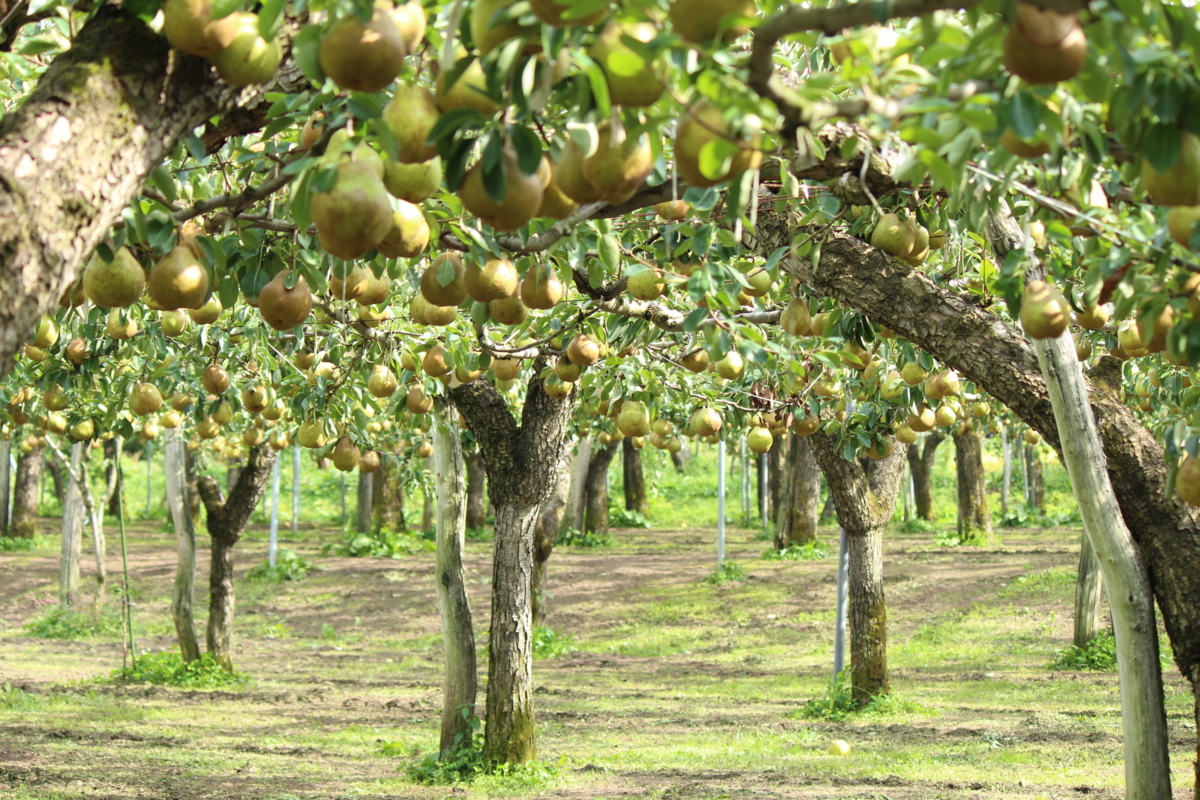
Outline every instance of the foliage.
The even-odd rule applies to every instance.
[[[430,552],[436,547],[425,534],[406,531],[392,531],[385,528],[368,533],[353,533],[346,536],[342,542],[323,545],[322,554],[327,554],[356,557],[384,557],[397,558],[422,552]]]
[[[654,526],[653,521],[647,516],[635,510],[629,510],[615,506],[610,508],[609,517],[611,526],[617,528],[632,528],[649,529]]]
[[[1055,670],[1064,671],[1115,671],[1117,667],[1117,659],[1115,639],[1110,630],[1103,630],[1083,647],[1078,647],[1073,644],[1058,651],[1050,667]]]
[[[985,531],[978,529],[973,529],[964,536],[956,530],[946,530],[938,532],[933,542],[939,546],[982,546],[993,545],[997,543],[996,537],[990,535]]]
[[[52,543],[48,538],[38,535],[31,537],[8,537],[0,536],[0,552],[23,552],[42,549],[50,547]]]
[[[238,688],[248,685],[250,679],[241,673],[228,671],[218,664],[209,653],[202,654],[199,659],[185,664],[180,654],[174,650],[143,653],[135,657],[131,666],[115,670],[112,674],[113,679],[120,682],[145,683],[195,689]]]
[[[465,719],[470,729],[468,735],[457,734],[452,750],[444,758],[437,752],[430,753],[420,763],[407,767],[407,773],[413,781],[426,785],[439,785],[469,782],[491,771],[494,767],[483,755],[482,748],[483,738],[481,721],[471,713],[467,706],[458,708],[458,713]],[[396,754],[395,743],[384,743],[383,752],[389,755]]]
[[[938,531],[939,527],[937,523],[933,521],[914,516],[907,520],[902,522],[898,527],[900,532],[909,533],[921,533]]]
[[[763,560],[820,560],[828,557],[831,553],[830,546],[818,539],[801,545],[790,545],[781,549],[770,548],[763,551],[762,556]]]
[[[570,634],[559,633],[548,627],[542,626],[535,626],[533,632],[533,657],[539,659],[545,659],[552,658],[579,651],[574,645],[573,638]]]
[[[561,545],[586,548],[596,548],[607,547],[613,544],[613,538],[610,534],[591,531],[583,531],[573,528],[568,528],[560,533],[556,541],[556,545]]]
[[[25,625],[24,629],[32,636],[37,638],[67,640],[115,635],[121,631],[121,620],[115,610],[105,609],[97,614],[83,612],[59,605],[52,608],[45,614]]]
[[[932,715],[936,712],[918,703],[890,694],[877,696],[861,707],[854,701],[848,670],[843,670],[836,678],[830,681],[824,695],[810,700],[790,715],[802,719],[835,722],[842,722],[857,716],[880,716],[903,713],[912,714]]]
[[[743,569],[740,564],[729,560],[726,560],[716,567],[712,573],[705,577],[704,583],[712,585],[722,585],[734,581],[739,581],[745,579],[745,574]]]
[[[26,711],[34,709],[40,705],[39,698],[21,688],[6,682],[0,686],[0,708],[16,711]]]
[[[479,528],[467,528],[465,532],[465,539],[468,541],[489,542],[494,540],[494,529],[486,526]]]
[[[288,548],[279,548],[276,554],[276,563],[274,567],[270,566],[269,561],[265,561],[247,571],[247,578],[266,582],[300,581],[319,568],[309,562],[295,551]]]

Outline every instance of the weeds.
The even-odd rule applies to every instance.
[[[38,697],[6,682],[0,688],[0,708],[16,711],[28,711],[37,708],[42,703]]]
[[[770,548],[762,552],[762,559],[767,560],[791,560],[795,561],[802,560],[818,560],[826,558],[832,553],[829,546],[822,541],[814,541],[801,545],[791,545],[781,549]]]
[[[269,561],[265,561],[254,567],[247,572],[247,578],[267,582],[300,581],[319,568],[309,562],[293,550],[286,548],[281,548],[277,551],[276,566],[270,566]]]
[[[938,546],[986,546],[996,544],[996,539],[985,531],[977,529],[973,529],[965,535],[960,535],[958,531],[949,530],[939,532],[935,537],[934,543]]]
[[[580,531],[570,527],[559,534],[555,544],[587,548],[597,548],[610,546],[613,542],[612,537],[606,534]]]
[[[121,631],[120,619],[115,610],[105,611],[98,614],[85,613],[60,605],[52,608],[45,614],[24,626],[24,630],[34,637],[46,639],[69,640],[115,635]]]
[[[937,531],[938,527],[935,522],[915,517],[910,519],[899,524],[899,531],[906,533],[920,533]]]
[[[790,716],[811,720],[841,722],[856,716],[881,716],[902,713],[934,715],[934,711],[917,703],[890,694],[873,697],[866,705],[861,706],[855,701],[848,672],[843,670],[828,686],[825,695],[808,701]]]
[[[469,541],[489,542],[494,540],[494,529],[486,527],[479,528],[467,528],[465,534],[465,539]]]
[[[249,683],[249,678],[240,673],[227,671],[216,662],[210,654],[203,654],[200,659],[185,664],[177,651],[161,651],[138,655],[130,667],[115,670],[112,674],[113,679],[120,682],[146,683],[196,689],[227,688],[241,688]]]
[[[745,576],[743,568],[735,562],[729,561],[724,561],[714,571],[704,578],[704,583],[712,585],[721,585],[733,581],[743,580]]]
[[[325,545],[322,549],[323,556],[329,554],[356,557],[384,557],[397,558],[422,552],[432,552],[435,543],[423,534],[382,529],[376,532],[368,533],[348,534],[343,542]]]
[[[1072,645],[1058,651],[1050,667],[1059,671],[1116,671],[1117,661],[1115,640],[1111,631],[1103,631],[1082,648]]]
[[[0,552],[23,552],[46,548],[50,546],[51,542],[48,538],[37,535],[28,538],[20,537],[10,537],[0,536]]]
[[[561,634],[548,627],[536,626],[533,632],[533,657],[539,659],[545,659],[552,658],[578,651],[573,642],[573,637],[569,634]]]
[[[610,508],[610,522],[613,527],[622,528],[633,528],[648,529],[652,528],[654,524],[649,517],[635,510],[628,510],[619,507],[615,508]]]
[[[454,747],[444,759],[438,752],[429,753],[421,762],[408,767],[407,774],[415,782],[426,785],[439,785],[469,782],[489,772],[493,766],[483,757],[481,732],[482,724],[466,705],[460,707],[458,713],[463,717],[470,729],[469,734],[456,734]],[[383,745],[383,753],[390,755],[398,753],[397,743],[390,742]]]

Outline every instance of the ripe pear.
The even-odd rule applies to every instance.
[[[1081,71],[1086,62],[1088,46],[1086,37],[1075,14],[1062,14],[1048,9],[1044,10],[1026,2],[1020,2],[1017,7],[1016,23],[1007,31],[1003,40],[1004,65],[1009,72],[1033,84],[1051,84],[1071,79]]]
[[[690,430],[698,436],[708,436],[716,434],[722,427],[721,415],[713,407],[703,407],[694,412],[690,421]]]
[[[47,349],[53,346],[57,341],[59,337],[59,332],[58,327],[55,321],[52,317],[42,316],[36,329],[31,342],[33,346],[43,349]]]
[[[491,300],[489,304],[490,314],[493,321],[503,325],[521,325],[528,317],[529,311],[518,295],[514,294],[513,296],[499,299]]]
[[[927,378],[928,372],[917,361],[909,361],[904,364],[900,371],[900,376],[905,383],[910,386],[915,386],[919,384]]]
[[[137,334],[139,329],[137,322],[131,317],[125,316],[120,308],[112,308],[106,319],[106,330],[111,338],[121,340],[131,338]]]
[[[521,363],[519,359],[497,358],[491,362],[492,371],[498,380],[505,380],[510,381],[514,380],[519,376],[521,369]]]
[[[1028,141],[1021,138],[1010,128],[1006,128],[999,138],[999,144],[1005,149],[1019,157],[1029,159],[1038,158],[1050,153],[1051,149],[1050,144],[1043,139],[1039,139],[1035,141]]]
[[[473,40],[480,56],[484,56],[505,42],[514,38],[535,36],[539,31],[536,27],[520,25],[518,18],[509,11],[515,0],[476,0],[472,5],[470,28]]]
[[[742,376],[745,368],[744,360],[740,353],[736,350],[730,350],[715,365],[715,371],[721,377],[727,380],[736,380]]]
[[[72,438],[78,441],[85,441],[93,437],[95,433],[95,426],[93,420],[89,419],[84,419],[72,426],[69,431]]]
[[[44,390],[42,399],[43,405],[47,410],[54,411],[58,411],[66,409],[69,403],[65,388],[58,384],[52,384]]]
[[[189,325],[190,319],[183,311],[177,310],[163,312],[160,321],[160,327],[164,335],[170,338],[175,338],[183,334]]]
[[[390,12],[408,54],[416,55],[424,40],[427,26],[427,20],[424,8],[417,0],[409,0],[409,2],[397,4]]]
[[[530,309],[545,310],[553,309],[565,297],[566,289],[552,269],[547,269],[540,265],[534,265],[529,270],[525,278],[521,283],[519,293],[522,303]]]
[[[720,35],[719,41],[728,42],[740,36],[749,30],[749,24],[739,22],[722,28],[721,23],[726,16],[753,18],[758,14],[754,0],[673,0],[668,15],[672,29],[685,39],[696,44],[709,45]]]
[[[603,199],[612,204],[619,204],[631,198],[643,184],[653,165],[653,157],[648,137],[644,132],[636,137],[626,136],[622,144],[614,144],[611,126],[606,122],[598,128],[598,144],[595,152],[583,160],[581,168],[585,179],[600,192]]]
[[[229,425],[233,420],[235,415],[232,406],[226,401],[221,401],[216,409],[211,416],[219,425],[224,426]]]
[[[347,437],[343,436],[337,442],[332,453],[332,461],[337,469],[344,472],[350,471],[357,467],[361,459],[361,450]]]
[[[622,35],[641,42],[648,42],[654,39],[659,31],[652,23],[634,23],[611,20],[595,39],[588,54],[601,68],[605,76],[611,104],[629,107],[644,107],[652,105],[660,98],[664,91],[663,83],[656,74],[664,72],[662,63],[648,64],[639,54],[622,42]]]
[[[915,412],[907,415],[905,422],[913,431],[920,433],[932,430],[936,423],[936,414],[933,409],[922,403]]]
[[[105,262],[97,252],[93,254],[84,271],[83,284],[85,294],[96,305],[103,308],[121,308],[131,306],[140,298],[145,287],[145,272],[128,248],[122,247],[115,252],[112,262]]]
[[[650,422],[649,413],[644,404],[638,401],[626,400],[623,404],[616,421],[617,429],[626,436],[644,436],[650,433]]]
[[[67,344],[65,351],[65,357],[71,363],[76,366],[80,365],[88,358],[88,346],[86,341],[81,338],[76,338]]]
[[[378,243],[377,248],[382,255],[389,258],[414,258],[420,255],[428,248],[431,233],[429,225],[421,208],[411,203],[400,201],[397,210],[393,212],[393,225],[386,237]]]
[[[237,10],[229,16],[237,23],[237,31],[229,46],[210,58],[222,80],[233,86],[239,87],[265,83],[273,77],[282,59],[282,49],[277,37],[267,41],[259,34],[257,14]]]
[[[202,377],[202,385],[205,390],[211,394],[220,395],[230,388],[231,382],[228,374],[222,366],[216,363],[208,365]]]
[[[592,25],[604,19],[608,12],[608,8],[601,8],[582,16],[574,11],[570,2],[559,3],[554,0],[530,0],[531,8],[535,16],[544,23],[556,27],[579,27]]]
[[[801,298],[793,298],[780,316],[780,325],[787,333],[797,336],[810,336],[812,317],[808,309],[806,301]]]
[[[391,2],[375,4],[370,21],[365,24],[353,13],[343,16],[327,32],[321,42],[318,53],[319,64],[324,73],[343,89],[372,93],[382,90],[394,80],[402,69],[407,48],[390,13]]]
[[[464,280],[465,271],[461,258],[457,253],[448,252],[440,255],[428,266],[422,274],[420,284],[420,294],[430,305],[447,307],[456,306],[463,302],[468,294]],[[439,274],[447,263],[452,272],[447,283],[444,286],[439,278]]]
[[[683,356],[680,360],[680,364],[685,368],[694,373],[700,373],[704,371],[708,368],[710,361],[709,353],[700,347]]]
[[[1179,134],[1181,138],[1179,154],[1174,164],[1162,172],[1157,171],[1147,156],[1142,156],[1141,171],[1142,182],[1152,201],[1157,205],[1174,206],[1200,206],[1200,138],[1188,131],[1181,129]],[[1190,229],[1188,239],[1190,243]]]
[[[763,454],[769,452],[773,444],[774,438],[768,428],[759,426],[751,429],[746,438],[747,446],[756,453]]]
[[[602,193],[588,180],[583,171],[584,153],[573,140],[568,140],[555,164],[554,181],[564,195],[579,204],[593,203],[601,199]]]
[[[59,299],[59,306],[62,308],[75,308],[80,306],[87,300],[87,296],[83,286],[82,277],[82,273],[76,280],[76,281],[66,288]]]
[[[166,0],[162,7],[163,17],[162,32],[173,48],[189,54],[207,58],[215,55],[231,44],[238,30],[238,20],[233,14],[218,20],[211,20],[212,6],[210,0]]]
[[[902,258],[911,266],[918,267],[924,263],[928,256],[930,251],[929,242],[929,231],[923,226],[913,223],[912,225],[915,234],[913,247],[908,255]]]
[[[394,91],[393,96],[383,111],[383,119],[396,138],[398,148],[397,157],[400,162],[407,164],[424,163],[438,156],[437,146],[426,142],[440,115],[435,97],[430,90],[414,83],[398,83]]]
[[[369,450],[361,454],[361,459],[359,463],[359,469],[362,474],[371,474],[377,471],[381,465],[380,457],[377,451],[373,450]]]
[[[486,191],[483,174],[484,168],[482,159],[468,170],[458,194],[465,208],[497,231],[512,231],[525,226],[536,214],[542,203],[543,188],[535,173],[527,176],[520,168],[515,150],[509,142],[502,149],[501,168],[505,177],[505,191],[501,202],[497,203]]]
[[[432,377],[439,377],[449,374],[453,369],[453,365],[449,363],[446,352],[443,345],[436,345],[426,352],[422,360],[422,368],[426,374]]]
[[[578,381],[582,376],[583,367],[573,364],[565,354],[560,355],[555,364],[554,373],[562,382],[572,383]]]
[[[893,212],[881,216],[871,236],[871,245],[897,258],[904,258],[912,254],[916,241],[916,228],[909,220],[903,219]]]
[[[423,414],[428,412],[432,409],[433,403],[433,398],[426,395],[423,386],[418,383],[411,387],[406,397],[406,407],[409,412],[413,414]]]
[[[193,322],[197,324],[210,324],[216,321],[224,310],[219,297],[214,293],[205,304],[198,309],[189,309],[188,314]]]
[[[443,113],[456,108],[469,108],[489,117],[495,115],[501,108],[500,104],[487,94],[487,80],[480,62],[477,57],[462,73],[454,83],[448,87],[446,83],[448,73],[439,74],[436,87],[437,106]],[[459,56],[460,61],[465,56]]]
[[[1190,458],[1185,453],[1176,473],[1175,485],[1177,496],[1186,503],[1192,506],[1200,506],[1200,459]]]
[[[662,219],[666,221],[680,221],[685,220],[690,212],[690,206],[686,201],[677,199],[656,204],[653,207],[656,214]]]
[[[256,414],[265,410],[270,400],[270,394],[267,388],[260,384],[244,389],[241,393],[242,406],[249,412]]]
[[[1083,328],[1090,330],[1101,330],[1107,325],[1110,317],[1110,310],[1108,306],[1104,305],[1096,305],[1074,314],[1076,324]]]
[[[310,419],[306,419],[300,426],[297,435],[297,440],[300,445],[307,448],[314,449],[322,447],[327,443],[324,422]]]
[[[902,423],[895,431],[895,436],[897,440],[904,444],[913,444],[917,441],[918,437],[917,433],[910,428],[906,423]]]
[[[485,303],[510,297],[517,292],[519,277],[516,269],[511,262],[505,259],[491,259],[481,268],[473,263],[466,264],[464,268],[463,284],[468,295],[477,302]]]
[[[746,171],[756,169],[762,162],[760,121],[752,115],[744,115],[740,118],[750,138],[739,138],[734,141],[734,134],[725,111],[713,105],[705,99],[689,107],[685,116],[678,123],[674,145],[676,164],[680,177],[690,185],[700,188],[710,187]],[[715,171],[703,163],[706,155],[714,156],[724,151],[727,157],[721,160],[726,166]]]
[[[149,293],[163,310],[198,309],[204,305],[209,290],[209,273],[188,247],[178,246],[157,262],[151,270],[148,287]]]
[[[656,268],[650,268],[642,271],[628,277],[626,281],[629,294],[639,301],[653,301],[659,299],[665,290],[666,286],[662,271]]]
[[[577,365],[585,367],[596,365],[601,357],[600,344],[589,336],[581,333],[576,335],[567,347],[566,353],[570,361]]]
[[[1197,223],[1200,219],[1200,206],[1172,206],[1165,217],[1169,236],[1184,248],[1191,249],[1191,239]]]
[[[392,209],[382,182],[374,168],[369,162],[355,158],[348,158],[338,162],[336,182],[329,191],[312,193],[310,211],[321,247],[334,256],[348,260],[359,259],[376,246],[389,232],[393,226]]]
[[[359,266],[354,266],[341,277],[338,276],[336,268],[329,282],[329,293],[334,299],[358,301],[370,292],[374,275],[370,268]]]
[[[1150,320],[1146,320],[1139,315],[1137,323],[1138,335],[1147,353],[1154,353],[1163,352],[1166,348],[1166,337],[1169,333],[1174,323],[1174,310],[1172,306],[1166,304],[1157,316]]]
[[[565,194],[555,180],[556,168],[555,163],[548,155],[544,155],[542,162],[537,173],[543,188],[542,202],[535,216],[562,220],[567,218],[579,209],[579,204]]]
[[[748,296],[757,298],[767,295],[770,291],[772,287],[774,279],[769,271],[762,267],[751,266],[746,272],[745,279],[750,285],[742,289]]]
[[[1070,308],[1067,302],[1055,286],[1043,280],[1033,280],[1026,284],[1020,312],[1020,320],[1023,328],[1028,336],[1033,339],[1057,338],[1066,330],[1069,320]]]
[[[388,193],[399,199],[414,203],[420,203],[436,194],[441,187],[442,177],[442,164],[440,158],[436,157],[427,161],[414,164],[407,164],[389,160],[384,163],[384,172],[383,183]]]
[[[292,289],[286,288],[286,283],[291,275],[291,270],[282,270],[261,290],[259,298],[259,309],[265,321],[273,328],[280,331],[290,330],[301,324],[308,318],[313,306],[313,297],[306,280],[303,276],[298,276]]]
[[[157,387],[150,383],[140,382],[132,387],[129,398],[129,409],[138,416],[146,416],[155,412],[162,406],[163,399]]]
[[[944,370],[931,376],[926,380],[924,393],[929,399],[938,400],[957,395],[961,388],[960,380],[956,372],[952,370]]]

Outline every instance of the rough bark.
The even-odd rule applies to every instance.
[[[604,536],[609,532],[608,485],[608,469],[617,451],[617,444],[611,443],[599,448],[593,448],[585,481],[585,515],[584,530],[589,533],[594,533]]]
[[[868,461],[868,465],[844,459],[833,438],[821,430],[809,437],[833,496],[840,526],[846,531],[849,553],[849,616],[851,663],[850,667],[853,698],[858,707],[865,706],[872,698],[889,692],[889,677],[886,655],[886,608],[883,585],[882,535],[892,516],[908,447],[898,444],[889,457],[881,461]]]
[[[960,542],[980,537],[989,538],[993,532],[987,500],[986,481],[982,459],[982,436],[974,426],[964,424],[956,427],[953,434],[956,456],[957,532]]]
[[[206,525],[212,541],[210,576],[209,616],[206,633],[207,650],[216,662],[232,672],[232,624],[234,612],[234,576],[233,551],[266,487],[276,453],[265,444],[252,449],[228,498],[224,496],[216,479],[210,475],[199,476],[199,488],[207,513]]]
[[[1009,502],[1011,485],[1012,465],[1012,444],[1009,439],[1009,426],[1006,424],[1001,427],[1001,443],[1003,462],[1001,493],[1001,511],[1002,519],[1007,520],[1009,515]]]
[[[481,453],[476,446],[466,453],[465,457],[467,481],[467,492],[466,496],[467,510],[466,524],[468,529],[483,529],[486,525],[486,519],[484,503],[485,487],[485,472]]]
[[[790,443],[784,464],[781,484],[782,490],[776,517],[775,548],[782,549],[792,545],[802,545],[817,541],[817,535],[820,498],[820,471],[808,439],[789,432]]]
[[[105,483],[106,487],[104,501],[105,513],[109,516],[116,518],[120,516],[121,493],[117,476],[117,462],[121,447],[121,437],[115,437],[104,442],[103,450],[106,461],[105,474]]]
[[[1074,616],[1073,645],[1079,648],[1085,648],[1100,632],[1102,609],[1102,585],[1100,565],[1088,535],[1084,533],[1081,537],[1081,542],[1074,602]]]
[[[266,91],[286,91],[301,85],[296,68],[289,59],[272,83],[249,91],[223,85],[205,60],[172,52],[165,39],[115,5],[104,5],[77,31],[72,48],[54,59],[22,106],[6,113],[0,125],[0,295],[0,376],[11,371],[15,358],[42,314],[51,313],[64,289],[74,281],[83,263],[144,184],[151,170],[162,163],[183,135],[209,119],[258,101]]]
[[[465,468],[458,427],[449,414],[448,402],[438,397],[433,412],[433,459],[437,489],[436,562],[435,577],[445,656],[445,663],[440,742],[440,753],[443,758],[450,757],[456,748],[469,746],[474,732],[469,723],[475,712],[478,681],[473,624],[466,588],[466,580],[462,561],[466,524],[466,509],[464,479]]]
[[[375,474],[374,501],[374,526],[377,530],[406,531],[404,508],[404,488],[398,476],[400,469],[392,459],[384,459]]]
[[[187,505],[187,483],[186,470],[187,448],[186,443],[182,438],[173,436],[166,443],[164,453],[164,471],[168,506],[176,533],[177,547],[177,568],[173,586],[171,611],[183,662],[189,663],[200,658],[200,652],[195,630],[193,611],[196,565],[195,534],[192,517]]]
[[[646,515],[649,513],[648,497],[641,457],[641,451],[634,447],[631,438],[627,437],[622,440],[623,474],[623,487],[625,506],[626,510]]]
[[[492,595],[492,626],[489,641],[489,676],[484,755],[495,763],[522,763],[537,754],[532,699],[532,625],[531,592],[533,537],[538,511],[550,494],[561,459],[569,417],[574,403],[574,392],[562,401],[547,395],[538,374],[544,365],[538,364],[528,384],[520,426],[493,385],[481,379],[450,390],[449,395],[479,443],[488,480],[488,491],[496,517]]]
[[[10,535],[17,538],[33,538],[37,532],[37,518],[39,507],[39,494],[43,462],[44,447],[38,447],[27,453],[22,453],[18,460],[13,496],[12,519]]]
[[[936,458],[936,450],[945,437],[944,433],[936,429],[925,435],[923,444],[909,447],[907,456],[911,472],[917,518],[928,521],[934,521],[931,475]]]
[[[64,476],[64,468],[58,461],[52,458],[47,458],[43,468],[43,478],[49,473],[53,487],[53,493],[56,500],[61,504],[65,503],[65,492],[66,482]]]
[[[1045,498],[1043,474],[1043,467],[1036,446],[1026,443],[1024,449],[1024,455],[1026,466],[1026,495],[1028,507],[1041,513],[1045,511]]]
[[[573,529],[582,530],[583,522],[587,468],[591,453],[591,439],[582,439],[578,443],[570,461],[571,483],[567,504],[561,526],[561,530]]]
[[[769,497],[768,506],[768,521],[774,522],[779,519],[783,501],[783,497],[787,490],[788,477],[786,471],[787,459],[790,445],[793,434],[786,433],[776,437],[771,450],[767,453]]]
[[[63,607],[72,608],[78,604],[80,593],[80,560],[82,549],[82,537],[84,522],[84,506],[81,488],[76,481],[67,479],[63,504],[61,552],[60,565],[60,603]],[[76,442],[71,446],[70,470],[79,475],[84,468],[83,459],[84,443]]]
[[[534,626],[543,625],[547,614],[546,575],[546,565],[561,529],[571,486],[570,456],[565,454],[552,493],[542,506],[534,532],[533,553],[533,571],[531,581],[532,617]]]
[[[372,526],[373,488],[374,482],[373,473],[365,473],[360,471],[358,477],[356,499],[356,532],[365,533],[370,531]]]
[[[2,439],[0,443],[0,536],[9,536],[9,516],[11,493],[11,477],[10,457],[12,443],[11,439]]]

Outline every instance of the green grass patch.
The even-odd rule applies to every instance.
[[[609,516],[610,526],[618,528],[628,528],[649,529],[655,525],[649,517],[635,510],[629,510],[619,507],[611,507]]]
[[[1073,593],[1077,578],[1077,574],[1074,570],[1061,569],[1033,572],[1018,576],[1007,586],[998,593],[999,598],[1012,598],[1033,595],[1050,595],[1068,597]]]
[[[732,561],[724,561],[711,573],[704,578],[704,583],[712,585],[722,585],[730,582],[743,580],[746,577],[744,571],[740,564]]]
[[[533,633],[533,656],[537,659],[545,659],[552,658],[578,651],[570,634],[559,633],[548,627],[542,626],[535,626]]]
[[[121,622],[116,610],[105,609],[99,613],[89,613],[62,606],[55,606],[46,613],[24,626],[24,630],[35,638],[69,640],[118,635],[121,629]]]
[[[857,717],[877,717],[901,715],[915,715],[934,716],[937,712],[925,706],[894,694],[881,695],[873,698],[864,706],[860,707],[854,700],[848,671],[842,671],[828,686],[823,695],[808,701],[789,716],[802,719],[835,722],[841,722]]]
[[[29,538],[19,537],[6,537],[0,536],[0,552],[25,552],[42,549],[50,547],[52,543],[49,538],[38,535]]]
[[[334,555],[355,557],[398,558],[435,550],[435,541],[423,533],[382,529],[372,533],[352,533],[345,536],[342,542],[328,543],[322,547],[322,555]]]
[[[818,560],[826,558],[832,553],[830,547],[822,541],[814,541],[801,545],[791,545],[781,549],[770,548],[762,552],[762,559],[767,560],[780,560],[801,561]]]
[[[280,548],[276,554],[276,566],[270,566],[269,561],[264,561],[247,571],[247,578],[263,582],[300,581],[319,568],[302,557],[295,551],[288,548]]]
[[[568,528],[560,533],[556,541],[556,545],[561,545],[585,548],[596,548],[607,547],[613,544],[613,538],[606,533],[580,531],[573,528]]]
[[[994,545],[998,543],[995,536],[989,534],[985,531],[976,529],[962,535],[956,530],[947,530],[938,532],[935,537],[934,542],[936,546],[973,546],[978,547]]]
[[[160,651],[138,655],[131,666],[115,670],[112,674],[112,679],[119,682],[146,683],[195,689],[240,688],[249,684],[249,678],[241,673],[227,671],[213,660],[210,654],[203,654],[200,659],[185,664],[177,651]]]

